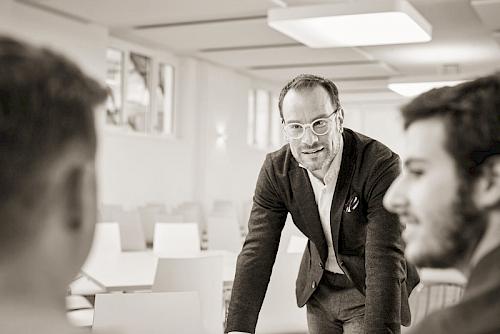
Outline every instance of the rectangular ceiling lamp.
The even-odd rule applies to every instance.
[[[467,80],[456,80],[454,81],[440,81],[418,82],[396,83],[392,83],[388,84],[388,88],[397,93],[403,96],[408,97],[413,97],[430,90],[434,88],[438,88],[448,86],[453,86],[457,85],[466,81]]]
[[[409,3],[405,0],[356,0],[331,4],[293,7],[285,8],[273,8],[268,11],[268,22],[269,26],[294,39],[312,48],[379,45],[424,42],[431,41],[432,28],[429,22]]]

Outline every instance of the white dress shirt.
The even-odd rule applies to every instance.
[[[329,169],[326,174],[324,179],[325,183],[317,178],[308,170],[299,163],[299,166],[306,169],[313,189],[324,234],[327,242],[328,250],[328,257],[324,268],[329,271],[341,274],[344,274],[342,270],[337,263],[333,245],[330,221],[330,215],[331,207],[339,172],[342,158],[343,146],[343,139],[341,136],[339,146],[339,150],[336,156],[330,165]],[[227,334],[250,334],[245,332],[230,332]]]
[[[331,207],[342,159],[343,145],[343,138],[340,136],[339,150],[331,164],[324,178],[324,183],[303,166],[301,167],[306,169],[312,186],[320,218],[323,231],[327,242],[328,250],[328,257],[325,265],[325,269],[331,272],[342,274],[344,273],[337,263],[333,243],[330,220]]]

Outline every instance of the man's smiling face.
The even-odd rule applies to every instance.
[[[291,151],[295,159],[306,168],[312,172],[320,170],[329,165],[339,151],[341,136],[341,126],[342,118],[338,111],[334,113],[338,106],[334,106],[326,90],[320,86],[313,87],[315,88],[295,89],[288,91],[283,100],[283,120],[285,124],[294,123],[308,124],[320,118],[327,118],[331,115],[332,121],[330,131],[323,135],[317,135],[312,132],[310,128],[306,128],[302,138],[289,140]]]

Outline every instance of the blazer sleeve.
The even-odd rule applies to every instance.
[[[375,162],[367,182],[368,195],[367,220],[367,229],[365,250],[366,290],[365,319],[365,333],[400,333],[401,319],[401,285],[405,279],[404,258],[404,248],[401,236],[402,230],[397,216],[386,211],[382,204],[384,196],[388,188],[400,172],[399,157],[390,151]]]
[[[262,167],[257,181],[252,208],[248,224],[249,230],[241,252],[238,257],[235,276],[225,332],[236,331],[254,333],[258,317],[269,282],[272,269],[276,256],[279,244],[281,232],[285,223],[288,212],[281,198],[277,184],[276,177],[273,167],[271,156],[268,155]]]

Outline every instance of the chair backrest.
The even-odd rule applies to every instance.
[[[215,200],[213,204],[212,212],[209,214],[219,216],[230,217],[236,220],[237,220],[241,217],[238,216],[238,212],[234,202],[229,200]]]
[[[196,223],[168,223],[158,222],[155,226],[153,250],[156,255],[163,257],[191,257],[199,255],[200,251],[200,240],[198,224]]]
[[[97,221],[100,222],[116,222],[117,216],[119,213],[123,211],[123,207],[121,205],[117,204],[101,204],[98,209],[98,216]]]
[[[298,308],[296,304],[295,291],[295,280],[297,276],[302,254],[298,253],[290,253],[282,252],[277,255],[270,281],[262,307],[258,318],[256,333],[262,334],[287,333],[308,333],[307,325],[306,312],[305,308]]]
[[[185,202],[183,203],[182,203],[172,210],[172,214],[175,215],[180,215],[184,217],[184,221],[191,222],[196,222],[200,224],[202,224],[203,214],[200,203],[194,202]]]
[[[465,277],[457,271],[452,269],[437,269],[423,268],[420,272],[421,280],[420,284],[416,287],[410,296],[409,301],[412,318],[412,326],[425,318],[429,314],[440,309],[453,305],[459,302],[463,294],[466,282]]]
[[[156,202],[148,202],[142,207],[146,207],[152,209],[153,209],[161,213],[167,213],[167,208],[165,204],[164,203]]]
[[[129,211],[124,211],[118,214],[117,219],[120,225],[120,233],[121,247],[122,251],[140,251],[146,249],[146,241],[144,235],[144,231],[140,221],[140,217],[138,211],[134,210]]]
[[[153,285],[153,291],[158,292],[163,291],[167,292],[180,291],[198,291],[200,299],[202,321],[206,333],[211,334],[219,334],[223,333],[223,256],[202,256],[194,258],[159,258],[155,279]]]
[[[147,243],[152,243],[154,238],[154,225],[159,221],[163,221],[165,216],[167,215],[165,208],[161,206],[156,206],[149,205],[139,208],[140,219],[143,229],[145,239]],[[182,222],[184,220],[178,220],[178,222]]]
[[[208,250],[223,250],[240,253],[242,246],[242,238],[238,221],[233,217],[229,217],[211,215],[207,217],[207,232]]]
[[[189,292],[159,293],[102,294],[96,295],[93,328],[93,333],[110,333],[114,332],[124,334],[159,334],[172,333],[195,334],[204,333],[201,324],[200,307],[198,293],[193,291]]]

